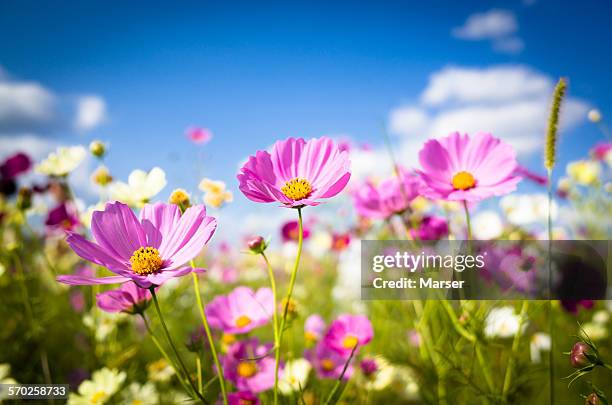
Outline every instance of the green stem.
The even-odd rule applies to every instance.
[[[165,359],[174,369],[180,382],[186,390],[186,391],[190,391],[190,388],[184,380],[181,370],[177,367],[174,361],[167,353],[157,338],[154,334],[150,325],[144,314],[140,313],[141,318],[142,318],[148,333],[157,348]]]
[[[359,345],[355,345],[352,350],[350,355],[345,364],[341,373],[336,382],[325,403],[325,405],[331,404],[337,391],[342,383],[344,376],[349,365],[352,360],[358,346]]]
[[[552,201],[553,197],[552,190],[552,167],[547,169],[548,191],[548,207],[547,220],[548,242],[548,291],[549,299],[548,303],[549,321],[549,334],[551,337],[551,348],[548,355],[549,357],[549,390],[550,402],[554,404],[554,398],[555,394],[554,385],[555,379],[554,364],[555,342],[553,330],[554,325],[553,318],[552,293],[552,242],[553,238],[552,223]]]
[[[278,405],[278,376],[280,361],[280,348],[282,344],[282,339],[286,323],[289,304],[291,299],[296,279],[297,272],[299,265],[301,256],[303,241],[303,223],[301,207],[297,207],[298,215],[298,223],[299,227],[298,240],[298,245],[296,257],[290,278],[289,289],[285,301],[285,305],[283,310],[283,314],[278,332],[278,349],[275,354],[275,373],[274,396],[274,404]]]
[[[217,373],[219,377],[219,383],[224,405],[228,404],[227,394],[226,390],[225,381],[223,373],[223,369],[220,362],[212,336],[212,335],[205,312],[200,292],[197,274],[192,272],[193,281],[195,293],[200,315],[214,362],[217,369]],[[191,264],[193,268],[194,266],[193,260]]]
[[[197,371],[198,385],[198,389],[201,393],[202,391],[203,383],[202,372],[202,368],[201,364],[200,355],[201,354],[197,353],[196,362]]]
[[[271,264],[269,260],[262,250],[261,254],[266,264],[273,296],[273,329],[274,337],[275,359],[280,357],[280,348],[278,326],[277,301],[277,295],[275,278]],[[279,374],[275,373],[275,378],[274,385],[276,389],[278,382],[278,375]]]
[[[202,403],[207,404],[208,403],[198,390],[197,390],[181,357],[174,343],[167,327],[160,308],[154,287],[149,288],[150,292],[151,292],[156,310],[167,339],[171,347],[188,382],[191,387],[195,393]]]
[[[468,206],[466,200],[464,200],[463,203],[464,210],[466,219],[467,233],[467,237],[470,242],[472,239],[472,233],[471,224]]]
[[[526,318],[529,305],[529,301],[525,300],[522,305],[519,317],[518,329],[513,341],[511,352],[506,370],[502,392],[502,397],[504,402],[507,403],[507,396],[509,391],[512,384],[513,373],[520,344],[521,337],[522,333],[522,329],[524,322]]]

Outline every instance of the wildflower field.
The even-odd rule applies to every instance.
[[[487,282],[525,292],[523,300],[359,300],[360,240],[405,240],[413,244],[447,240],[607,239],[609,235],[611,144],[595,145],[590,156],[562,167],[556,167],[556,127],[567,84],[561,79],[553,96],[542,172],[567,171],[558,184],[518,166],[513,148],[489,133],[453,134],[425,142],[418,152],[420,167],[408,168],[397,162],[388,177],[351,184],[351,158],[355,146],[329,138],[278,140],[271,148],[254,151],[237,173],[238,190],[254,204],[265,204],[269,214],[290,209],[294,216],[271,236],[247,235],[233,240],[215,241],[216,212],[235,198],[222,182],[204,179],[198,192],[165,191],[165,172],[160,168],[133,171],[127,183],[113,179],[103,160],[114,151],[102,140],[83,146],[61,147],[41,162],[32,162],[25,150],[2,162],[0,309],[0,377],[3,384],[69,384],[68,404],[160,404],[183,403],[265,404],[476,403],[490,404],[533,403],[605,403],[612,390],[610,300],[531,300],[535,278],[527,249],[500,253],[512,263],[487,267]],[[101,201],[87,209],[71,187],[71,173],[90,152],[100,162],[90,178],[100,189]],[[340,229],[317,216],[327,201],[347,197],[353,208]],[[471,217],[479,202],[497,199],[503,216]],[[575,213],[571,227],[554,227],[560,209]],[[533,182],[543,190],[534,194],[515,194],[516,185],[520,182]],[[20,178],[31,169],[40,174],[39,182],[23,185]],[[207,135],[197,128],[187,132],[193,142],[202,142]],[[585,268],[570,269],[587,277]]]
[[[329,405],[412,404],[467,405],[612,404],[612,133],[610,121],[612,59],[605,45],[612,39],[611,4],[605,1],[527,0],[388,2],[106,2],[4,1],[0,5],[0,404],[139,405]]]

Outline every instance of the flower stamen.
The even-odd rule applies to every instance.
[[[308,180],[301,178],[294,178],[294,179],[287,181],[283,187],[281,188],[281,192],[286,196],[292,200],[297,201],[301,200],[308,197],[312,193],[312,188]]]
[[[252,322],[250,318],[249,317],[245,315],[242,315],[236,319],[235,322],[235,326],[239,328],[240,328],[244,327],[248,325]]]
[[[453,187],[458,190],[467,190],[475,187],[476,183],[474,176],[470,173],[466,171],[460,171],[453,176],[452,183]]]
[[[344,348],[348,349],[352,349],[356,346],[358,342],[358,338],[352,335],[347,335],[349,336],[344,337],[342,344]]]
[[[148,275],[157,272],[162,266],[163,261],[162,260],[157,249],[150,247],[141,247],[133,253],[130,259],[131,267],[134,273],[141,275]]]
[[[249,378],[253,376],[258,372],[257,367],[254,362],[246,361],[244,361],[239,363],[237,367],[237,374],[244,378]]]

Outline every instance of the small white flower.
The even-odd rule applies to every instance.
[[[50,176],[63,176],[67,175],[77,168],[86,157],[87,153],[86,149],[82,146],[74,146],[70,147],[59,147],[56,152],[50,153],[46,159],[36,166],[36,171],[39,173]]]
[[[608,338],[609,333],[607,328],[605,324],[598,323],[594,322],[589,322],[582,325],[582,328],[585,334],[590,338],[595,341],[600,341]]]
[[[17,383],[14,379],[10,377],[10,373],[11,369],[10,365],[5,363],[6,364],[0,364],[0,384],[15,384]]]
[[[293,392],[302,390],[306,385],[312,366],[307,360],[303,358],[290,360],[286,363],[281,376],[278,387],[281,393],[285,395],[289,395]]]
[[[487,338],[507,338],[512,337],[519,332],[520,316],[517,314],[512,306],[506,306],[499,308],[494,308],[490,310],[485,321],[484,333]],[[523,332],[527,324],[524,321],[521,332]]]
[[[506,217],[511,224],[519,226],[523,226],[535,223],[544,223],[548,216],[548,197],[544,194],[513,194],[503,197],[500,201],[500,206]],[[557,204],[553,201],[551,212],[552,220],[556,219],[558,212]]]
[[[149,364],[147,367],[148,376],[149,380],[156,382],[168,382],[172,377],[175,373],[173,367],[163,358]]]
[[[606,310],[600,310],[596,312],[595,312],[593,316],[593,322],[602,325],[606,324],[610,319],[610,313]]]
[[[204,202],[207,206],[211,206],[215,208],[219,208],[225,204],[233,201],[233,195],[230,191],[226,190],[226,184],[221,181],[216,181],[206,178],[201,181],[199,185],[199,189],[204,192]]]
[[[116,329],[118,324],[128,318],[128,315],[124,313],[113,313],[102,311],[98,311],[95,318],[92,313],[88,313],[83,316],[83,323],[95,333],[95,337],[97,341],[102,342],[106,340]]]
[[[315,232],[309,239],[308,244],[308,249],[310,253],[314,256],[318,258],[322,258],[329,254],[332,244],[332,237],[330,233],[325,231]]]
[[[376,362],[377,368],[376,372],[369,378],[365,381],[364,388],[367,390],[379,391],[383,390],[393,383],[396,377],[396,371],[395,367],[391,364],[384,358],[379,356],[373,359]]]
[[[158,394],[154,384],[150,382],[148,382],[142,385],[136,382],[134,382],[129,385],[124,401],[125,404],[134,405],[154,405],[158,404]]]
[[[550,351],[551,347],[551,338],[549,334],[539,332],[534,334],[531,338],[530,343],[530,351],[531,359],[533,363],[541,363],[541,351]]]
[[[503,233],[503,224],[499,215],[495,211],[487,210],[478,213],[474,218],[472,222],[472,231],[474,239],[481,240],[486,240],[498,238]]]
[[[69,396],[68,405],[89,405],[94,404],[98,405],[106,403],[120,388],[126,378],[126,373],[115,370],[111,370],[107,368],[103,368],[94,372],[91,379],[82,382],[78,389],[78,394],[72,392]]]
[[[167,185],[165,172],[160,167],[154,167],[149,173],[142,170],[135,170],[131,172],[128,179],[128,183],[118,182],[111,184],[110,191],[111,199],[123,202],[134,207],[141,207],[159,193]]]
[[[595,123],[599,123],[601,121],[602,117],[602,116],[599,110],[597,109],[590,109],[592,110],[588,111],[588,118],[591,122]]]

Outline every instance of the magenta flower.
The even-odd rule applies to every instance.
[[[239,391],[241,392],[228,393],[228,405],[260,405],[261,403],[257,396],[247,391]],[[222,401],[218,402],[222,404]]]
[[[386,219],[396,214],[400,214],[409,208],[410,202],[419,195],[419,191],[422,187],[422,183],[419,177],[412,174],[402,169],[400,173],[401,182],[396,175],[384,180],[377,185],[371,182],[367,182],[352,193],[355,209],[360,216],[373,219]]]
[[[612,151],[612,142],[608,142],[604,143],[599,143],[593,147],[593,148],[590,153],[595,160],[602,161],[606,159],[607,154],[611,151]]]
[[[297,242],[299,238],[299,224],[297,220],[289,220],[282,225],[281,229],[281,233],[282,241],[285,242],[293,241]],[[303,224],[303,239],[306,240],[310,235],[310,229],[307,224]]]
[[[80,223],[76,208],[71,203],[64,202],[49,211],[46,218],[45,223],[46,226],[51,229],[62,229],[67,231],[71,231],[78,227]]]
[[[247,287],[241,286],[236,288],[227,295],[221,295],[214,298],[206,307],[206,314],[211,326],[230,334],[239,334],[246,333],[269,322],[271,316],[274,308],[274,300],[271,289],[267,288],[261,288],[255,292]]]
[[[525,167],[517,164],[514,174],[517,176],[523,177],[539,185],[543,185],[543,186],[548,184],[548,180],[546,176],[536,173],[531,171]]]
[[[329,347],[345,355],[350,354],[357,345],[362,346],[370,342],[373,337],[373,329],[371,324],[367,317],[362,315],[355,315],[345,314],[340,316],[332,322],[325,336],[324,340]]]
[[[327,345],[324,339],[312,350],[308,350],[305,356],[312,364],[319,378],[331,378],[336,379],[340,377],[347,361],[349,360],[349,355],[342,354]],[[347,380],[353,375],[353,365],[349,364],[345,373],[343,379]]]
[[[140,312],[146,308],[151,298],[151,294],[148,289],[140,288],[135,283],[127,282],[122,284],[119,289],[106,291],[96,295],[97,306],[101,309],[107,312],[124,312],[133,314]]]
[[[263,151],[258,151],[255,156],[251,156],[238,175],[239,187],[243,194],[252,201],[269,203],[277,201],[289,208],[296,208],[308,205],[312,207],[321,203],[317,200],[334,197],[344,189],[350,178],[350,164],[348,152],[340,150],[330,138],[324,137],[309,140],[290,138],[275,143],[271,152]]]
[[[19,175],[27,171],[31,168],[31,160],[28,155],[20,152],[13,155],[6,159],[0,166],[0,176],[4,179],[13,179]]]
[[[321,316],[317,314],[313,314],[308,317],[305,321],[304,327],[304,331],[306,340],[311,341],[316,341],[320,340],[323,336],[326,326],[325,322]]]
[[[159,203],[145,205],[137,218],[133,211],[125,204],[115,202],[106,204],[104,211],[96,211],[93,215],[91,228],[95,243],[74,232],[68,232],[67,242],[80,257],[106,268],[117,276],[97,278],[74,275],[58,276],[57,280],[66,284],[81,285],[122,283],[133,280],[141,288],[148,288],[162,284],[170,278],[181,276],[196,270],[185,264],[197,256],[216,231],[216,218],[206,216],[206,208],[202,205],[196,205],[189,208],[181,215],[179,207],[173,204]]]
[[[449,228],[447,222],[443,217],[435,216],[425,216],[416,230],[412,230],[410,231],[413,238],[420,240],[438,240],[442,238],[447,236],[449,232]]]
[[[191,127],[186,130],[186,135],[188,139],[194,143],[199,144],[203,144],[207,143],[211,140],[213,136],[211,131],[206,128],[195,127]]]
[[[471,138],[466,134],[462,136],[456,132],[444,138],[428,140],[419,153],[419,159],[423,170],[419,172],[425,184],[423,194],[429,198],[459,201],[479,201],[488,197],[503,195],[515,190],[517,183],[522,179],[514,174],[517,165],[514,149],[509,145],[487,133],[479,133]]]
[[[224,375],[227,379],[235,384],[238,390],[256,393],[268,390],[274,386],[274,374],[275,362],[273,356],[270,356],[272,344],[260,345],[256,337],[237,342],[230,346],[227,353],[222,359],[222,367],[224,371]]]
[[[332,241],[331,246],[332,250],[337,251],[335,252],[340,252],[344,250],[349,247],[351,241],[351,237],[350,232],[338,233],[333,232],[332,235]]]

